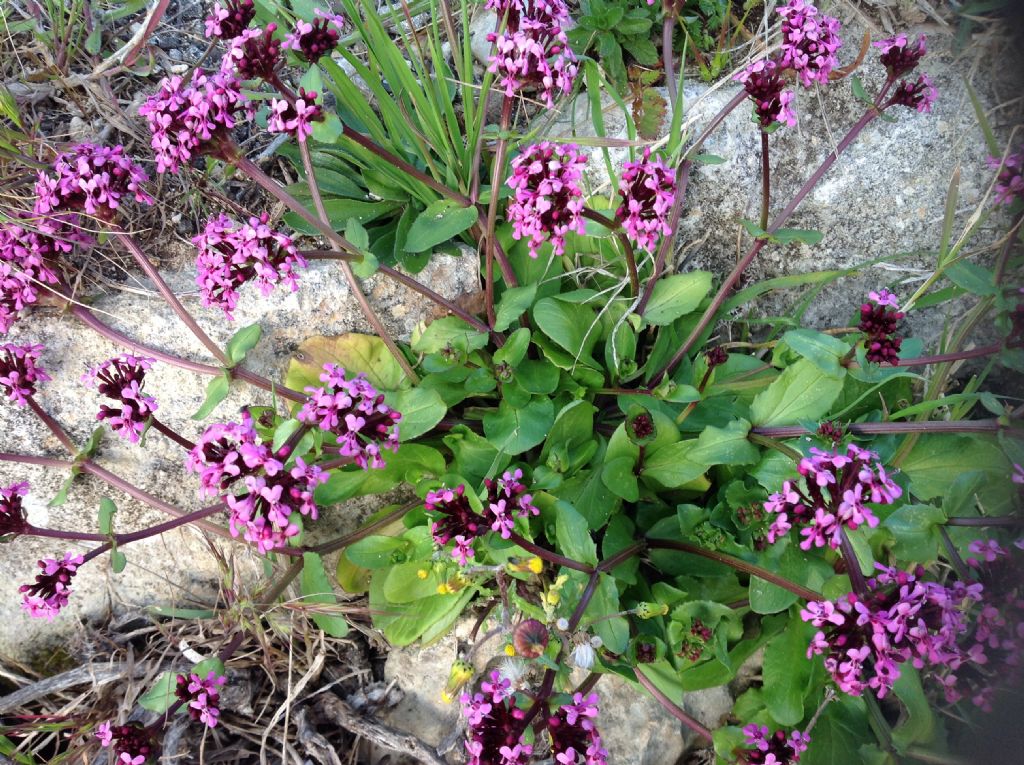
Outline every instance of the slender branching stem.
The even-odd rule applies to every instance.
[[[150,426],[162,434],[174,441],[188,451],[190,451],[195,448],[195,443],[181,435],[164,423],[154,417],[150,419]]]
[[[1020,517],[950,517],[946,519],[945,525],[949,526],[968,527],[999,527],[1012,528],[1024,526],[1024,518]]]
[[[675,13],[665,9],[662,32],[662,58],[665,76],[665,83],[669,98],[672,113],[675,114],[677,107],[678,90],[676,82],[674,57],[673,34],[678,18]]]
[[[634,250],[628,237],[622,228],[621,222],[616,219],[608,217],[590,208],[584,208],[582,212],[583,216],[598,223],[614,233],[622,248],[627,267],[627,271],[633,296],[637,298],[640,294],[640,289],[638,273]]]
[[[947,528],[944,525],[939,527],[940,536],[951,564],[956,571],[959,578],[963,581],[968,581],[973,579],[970,569],[957,550],[948,532]]]
[[[10,453],[0,453],[0,462],[8,462],[65,469],[73,467],[74,463],[72,461],[48,457]]]
[[[82,539],[86,538],[104,540],[104,544],[90,551],[83,556],[87,561],[97,557],[116,546],[120,547],[131,543],[162,534],[189,524],[196,523],[224,510],[225,502],[218,503],[147,528],[128,533],[109,536],[101,535],[70,536],[64,538],[73,539]]]
[[[500,120],[500,132],[497,139],[491,178],[491,194],[488,206],[486,224],[483,233],[485,245],[485,301],[488,325],[493,327],[495,323],[494,292],[494,270],[496,233],[495,231],[499,193],[504,175],[508,142],[507,133],[510,127],[513,102],[512,97],[505,95],[502,102],[502,110]]]
[[[867,583],[864,575],[861,569],[858,558],[845,528],[840,528],[840,545],[841,553],[846,565],[847,573],[850,579],[853,591],[859,596],[863,598],[867,595]]]
[[[662,706],[668,712],[690,730],[711,744],[714,740],[711,731],[673,702],[637,667],[634,671],[637,682],[645,688]]]
[[[897,360],[887,366],[900,367],[906,367],[953,362],[976,358],[981,358],[999,353],[1003,348],[1001,342],[975,348],[970,350],[902,359]],[[843,361],[843,365],[849,368],[856,368],[860,366],[858,362],[851,360]]]
[[[763,230],[767,227],[770,208],[770,169],[769,146],[769,134],[762,128],[760,132],[761,136],[762,183],[762,194],[760,224],[760,228]]]
[[[993,284],[998,288],[1002,286],[1002,282],[1005,275],[1011,253],[1019,235],[1024,218],[1024,211],[1016,216],[1007,235],[1007,237],[997,257],[993,273]]]
[[[78,448],[70,437],[60,424],[39,405],[32,396],[27,396],[27,403],[34,413],[52,434],[62,445],[67,450],[70,455],[75,456],[78,452]]]
[[[520,547],[550,563],[586,573],[589,574],[594,571],[593,567],[575,560],[550,551],[526,539],[513,530],[509,538],[513,542]]]
[[[322,555],[340,550],[386,527],[390,524],[400,519],[412,509],[423,504],[419,499],[405,504],[389,512],[372,522],[355,531],[336,539],[325,542],[312,548],[311,551]]]
[[[846,426],[847,431],[855,435],[875,435],[921,433],[984,433],[997,432],[1007,426],[996,419],[976,420],[928,421],[913,422],[852,423]],[[794,426],[758,426],[751,428],[750,433],[777,439],[794,438],[814,432],[800,425]]]

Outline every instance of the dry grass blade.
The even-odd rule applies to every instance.
[[[355,712],[346,702],[335,696],[326,694],[321,697],[316,706],[320,713],[340,726],[383,747],[406,755],[428,765],[447,765],[446,761],[438,755],[433,748],[415,736],[396,729]]]

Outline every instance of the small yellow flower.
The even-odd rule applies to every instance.
[[[504,651],[507,656],[511,657],[515,656],[515,649],[512,644],[508,644],[504,647]]]
[[[430,572],[426,569],[419,569],[417,572],[417,577],[422,580],[428,579]]]

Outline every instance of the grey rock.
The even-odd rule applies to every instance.
[[[495,12],[490,10],[479,9],[472,17],[469,28],[470,45],[473,56],[480,64],[487,65],[491,52],[492,44],[486,37],[495,31],[497,19]]]

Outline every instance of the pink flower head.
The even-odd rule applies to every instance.
[[[384,395],[378,392],[362,373],[348,379],[344,369],[332,364],[325,364],[319,379],[324,383],[323,387],[306,387],[309,398],[297,416],[300,421],[320,428],[334,435],[341,456],[353,458],[354,463],[364,469],[385,467],[381,449],[397,452],[401,414],[384,403]]]
[[[151,735],[145,727],[138,723],[118,726],[108,721],[99,725],[96,730],[96,735],[103,747],[112,747],[111,755],[119,765],[126,763],[133,765],[140,765],[157,753],[158,749]]]
[[[1024,151],[1007,154],[1005,159],[989,157],[987,163],[989,168],[998,172],[994,188],[995,192],[994,204],[999,205],[1007,205],[1024,196]]]
[[[784,69],[789,68],[794,69],[803,87],[809,87],[816,82],[823,85],[828,83],[830,74],[838,65],[836,53],[843,43],[838,34],[840,27],[839,20],[819,13],[818,7],[803,0],[790,0],[786,5],[776,10],[783,17],[782,28],[782,48],[780,65]]]
[[[150,205],[155,201],[141,187],[149,179],[141,167],[125,154],[123,146],[108,147],[86,143],[76,145],[69,151],[58,154],[52,168],[54,175],[40,170],[35,188],[37,199],[34,209],[35,215],[44,216],[57,213],[84,213],[108,222],[113,221],[122,199],[131,195],[138,202]]]
[[[312,135],[313,129],[313,122],[322,121],[324,116],[320,107],[315,102],[318,97],[317,91],[306,91],[300,88],[293,104],[285,99],[272,99],[271,104],[270,115],[268,119],[268,132],[275,133],[287,133],[302,141]]]
[[[224,0],[223,4],[215,1],[211,14],[205,18],[205,37],[210,38],[218,38],[225,41],[229,41],[240,35],[246,28],[255,16],[255,9],[253,0]]]
[[[554,106],[555,93],[570,93],[577,73],[576,58],[568,44],[567,38],[561,27],[554,23],[541,23],[522,18],[518,29],[507,28],[502,34],[492,33],[487,37],[494,45],[494,51],[489,60],[488,71],[495,74],[507,97],[511,97],[524,90],[537,91],[541,101],[550,108]]]
[[[568,8],[563,0],[487,0],[485,7],[490,10],[494,10],[499,19],[504,18],[506,22],[505,29],[512,32],[516,32],[523,28],[549,27],[553,26],[564,27],[569,20]]]
[[[21,498],[27,495],[30,485],[26,482],[18,482],[5,487],[0,487],[0,539],[7,535],[17,535],[25,532],[28,527]]]
[[[879,292],[871,291],[868,297],[875,304],[865,303],[861,305],[861,320],[857,328],[866,335],[865,339],[866,359],[872,362],[893,364],[898,360],[902,342],[902,338],[898,336],[899,323],[906,315],[898,310],[898,300],[893,294],[884,289]]]
[[[619,186],[622,202],[616,213],[617,220],[621,221],[629,238],[640,248],[653,252],[661,235],[668,235],[672,232],[667,221],[669,212],[675,200],[676,188],[675,175],[661,159],[650,160],[650,148],[645,148],[642,160],[624,163]]]
[[[110,721],[105,721],[97,726],[95,733],[96,737],[100,742],[101,746],[105,748],[110,747],[113,741],[113,734]]]
[[[189,83],[185,84],[180,76],[161,79],[158,92],[148,98],[138,112],[147,119],[152,136],[151,145],[155,152],[158,172],[176,172],[181,164],[187,164],[194,156],[205,154],[231,159],[233,150],[230,146],[229,132],[238,124],[239,113],[250,119],[253,114],[252,106],[241,92],[241,83],[232,71],[209,73],[196,68]]]
[[[917,110],[922,113],[930,113],[937,96],[937,92],[927,74],[920,74],[914,83],[904,79],[898,83],[887,105],[900,105]]]
[[[175,696],[186,705],[187,711],[193,721],[200,721],[210,728],[216,727],[220,715],[219,702],[219,690],[226,682],[226,677],[217,675],[215,671],[210,671],[205,679],[194,673],[187,675],[179,674],[176,679]]]
[[[878,306],[886,306],[899,309],[899,302],[897,296],[884,288],[879,291],[869,291],[868,298]]]
[[[1012,482],[1019,484],[1024,484],[1024,466],[1014,463],[1013,468],[1013,472],[1011,478]]]
[[[769,729],[765,726],[759,726],[755,724],[750,724],[743,728],[743,733],[746,737],[746,745],[754,749],[744,753],[744,760],[752,765],[788,765],[799,761],[801,753],[806,750],[810,739],[807,735],[799,731],[793,731],[788,737],[782,729],[769,736]]]
[[[456,545],[452,552],[452,557],[464,566],[471,550],[466,548],[487,529],[486,520],[473,510],[465,493],[464,484],[453,489],[445,487],[435,491],[429,491],[425,497],[424,506],[432,520],[431,531],[435,543],[443,546],[455,539]]]
[[[15,404],[22,407],[26,405],[29,397],[35,395],[37,383],[45,382],[51,379],[39,362],[44,346],[38,344],[26,345],[2,344],[0,348],[0,390]]]
[[[60,250],[71,250],[70,241],[56,239],[29,229],[15,222],[0,223],[0,334],[6,334],[17,319],[20,312],[38,300],[38,283],[56,284],[59,279],[47,262]],[[46,220],[47,228],[57,228],[56,221]]]
[[[209,220],[203,231],[192,240],[198,249],[196,280],[204,306],[221,308],[228,319],[233,319],[232,312],[237,305],[239,287],[253,280],[262,294],[267,297],[279,283],[294,292],[298,289],[297,267],[307,267],[307,261],[297,252],[291,237],[269,226],[269,216],[265,213],[258,217],[250,217],[247,223],[239,223],[223,213]]]
[[[523,734],[525,730],[525,711],[517,706],[515,693],[502,694],[496,697],[487,691],[473,694],[463,693],[460,699],[463,714],[467,721],[467,739],[464,745],[468,756],[467,765],[526,765],[530,760],[532,746],[523,742]],[[501,673],[494,669],[490,674],[491,687],[502,685]]]
[[[230,73],[232,68],[244,79],[261,79],[268,80],[272,78],[279,64],[282,45],[280,40],[273,37],[278,25],[270,22],[265,29],[253,28],[246,29],[231,41],[230,46],[221,64],[221,70]]]
[[[537,257],[540,245],[549,238],[557,255],[564,253],[565,234],[571,231],[584,234],[582,211],[584,205],[583,194],[578,184],[582,174],[579,166],[587,160],[575,144],[554,144],[546,141],[527,147],[512,163],[512,175],[506,183],[516,192],[506,214],[513,224],[513,237],[517,240],[528,236],[530,256]]]
[[[781,76],[781,68],[775,60],[765,59],[753,63],[733,78],[743,84],[754,105],[756,117],[763,129],[777,123],[791,127],[796,125],[796,115],[790,105],[794,99],[794,93],[784,89],[785,83]]]
[[[1001,557],[1006,556],[1007,552],[996,540],[992,539],[982,540],[981,539],[970,542],[968,550],[973,554],[981,556],[985,563],[992,563]],[[975,566],[981,565],[978,561],[974,561]]]
[[[112,430],[132,443],[138,443],[149,419],[158,408],[155,398],[143,394],[146,374],[156,359],[122,354],[91,369],[81,377],[83,383],[90,387],[95,387],[100,394],[119,403],[119,408],[101,405],[97,420],[108,420]]]
[[[921,34],[915,42],[910,43],[907,36],[901,33],[892,38],[885,39],[874,43],[874,47],[881,49],[880,61],[886,68],[888,75],[891,79],[896,79],[910,72],[915,68],[926,53],[926,38]]]
[[[69,596],[73,593],[69,585],[77,572],[77,568],[84,563],[84,556],[66,553],[62,560],[46,559],[37,562],[43,572],[35,577],[35,584],[22,585],[19,590],[23,595],[22,607],[34,618],[44,618],[50,621],[67,605]]]
[[[598,710],[599,698],[595,692],[586,697],[579,693],[573,695],[572,703],[563,705],[554,713],[548,717],[548,728],[551,739],[552,752],[558,765],[604,765],[607,761],[607,752],[601,745],[601,739],[595,726]]]
[[[318,8],[315,12],[317,19],[312,23],[301,20],[297,21],[294,30],[285,38],[284,47],[296,51],[307,63],[314,64],[323,56],[330,54],[338,44],[341,32],[347,24],[346,19],[338,14],[330,14]]]
[[[503,538],[508,539],[513,529],[516,517],[524,518],[539,514],[539,509],[532,504],[532,495],[527,492],[527,486],[519,481],[524,476],[520,469],[504,472],[501,478],[495,481],[488,478],[484,481],[487,492],[485,506],[494,519],[491,524],[491,529],[501,534]]]

